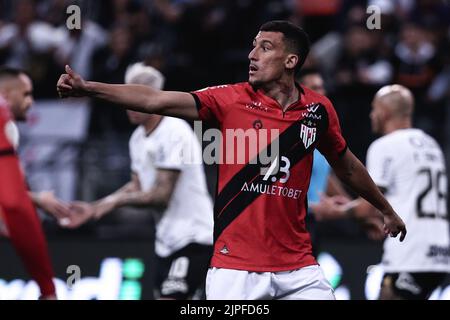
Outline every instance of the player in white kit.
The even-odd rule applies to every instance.
[[[409,233],[404,242],[400,243],[389,237],[385,239],[382,265],[385,272],[381,288],[380,299],[428,299],[431,294],[444,280],[450,271],[450,251],[449,228],[447,208],[447,180],[444,155],[436,141],[420,129],[411,128],[414,103],[413,94],[405,87],[398,85],[391,85],[381,88],[376,94],[372,104],[371,118],[373,132],[383,136],[370,145],[367,155],[367,168],[373,180],[385,194],[386,198],[408,227]],[[375,209],[364,201],[354,207],[338,207],[331,208],[330,199],[326,199],[321,209],[346,210],[350,213],[360,215],[376,215]]]
[[[213,234],[213,209],[212,200],[208,192],[202,162],[202,151],[198,140],[188,123],[180,119],[131,111],[127,111],[131,122],[139,125],[131,136],[129,143],[132,176],[131,181],[115,192],[91,205],[79,202],[74,204],[79,213],[72,215],[71,221],[65,223],[67,227],[75,227],[91,218],[98,218],[119,207],[126,206],[152,207],[160,210],[161,216],[157,216],[155,249],[157,257],[156,297],[166,299],[187,299],[202,290],[212,252]],[[126,83],[149,85],[158,89],[162,88],[164,79],[161,73],[154,68],[138,63],[128,68],[125,78]]]

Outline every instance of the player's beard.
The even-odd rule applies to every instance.
[[[27,120],[27,115],[25,114],[20,114],[16,116],[14,120],[17,122],[26,122]]]
[[[372,132],[373,134],[378,135],[382,134],[382,127],[381,120],[379,119],[372,119],[371,124]]]
[[[20,108],[12,108],[11,110],[14,117],[14,121],[17,122],[26,122],[27,120],[27,113],[29,109],[29,107],[28,107],[24,109]]]
[[[251,86],[256,90],[261,88],[263,86],[263,82],[260,80],[251,80],[249,79],[248,81]]]

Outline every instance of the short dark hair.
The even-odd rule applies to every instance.
[[[288,50],[291,51],[299,56],[299,60],[295,68],[295,71],[298,72],[303,65],[306,59],[310,49],[310,42],[309,37],[305,31],[300,27],[288,21],[282,20],[275,20],[264,23],[261,27],[259,31],[274,32],[281,32],[284,36],[284,41]]]
[[[6,66],[0,66],[0,81],[7,79],[16,78],[23,74],[28,75],[25,71],[19,69]]]

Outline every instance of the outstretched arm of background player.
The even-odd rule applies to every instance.
[[[369,238],[373,240],[381,240],[385,238],[385,234],[383,226],[383,215],[365,200],[361,198],[352,201],[342,202],[341,197],[337,196],[330,197],[326,196],[321,196],[320,202],[310,205],[310,210],[318,221],[323,221],[340,219],[351,218],[355,219],[364,230]]]
[[[77,228],[92,219],[95,219],[112,211],[115,207],[114,202],[109,200],[124,194],[140,190],[140,185],[137,176],[133,173],[130,181],[120,188],[111,194],[92,203],[81,201],[75,201],[70,204],[71,213],[70,215],[59,220],[59,224],[63,227],[68,228]]]
[[[42,298],[50,298],[55,297],[55,287],[52,280],[53,276],[53,272],[47,247],[47,245],[42,228],[34,207],[28,194],[24,179],[16,155],[12,155],[0,156],[0,203],[8,230],[10,238],[14,246],[22,260],[27,270],[40,287]]]
[[[53,191],[43,191],[39,192],[28,192],[32,200],[34,205],[40,208],[57,219],[61,219],[70,215],[70,206],[66,203],[62,201],[55,196]]]
[[[95,204],[96,208],[95,217],[99,218],[107,212],[120,207],[127,206],[142,207],[149,206],[163,210],[168,206],[177,182],[180,172],[179,170],[162,169],[158,169],[153,187],[147,191],[142,191],[139,182],[137,175],[133,173],[133,180],[139,188],[130,189],[122,192],[116,192],[107,197],[100,200]]]
[[[148,206],[160,209],[165,209],[168,205],[176,185],[179,175],[179,170],[158,169],[154,185],[154,187],[147,191],[142,191],[139,180],[136,174],[132,173],[132,180],[121,188],[113,193],[99,200],[92,204],[81,202],[75,202],[72,206],[73,213],[69,219],[64,219],[61,224],[63,227],[72,228],[76,228],[91,219],[98,219],[120,207],[127,206],[143,207]]]
[[[80,75],[75,72],[68,66],[66,66],[66,73],[61,75],[57,84],[57,90],[61,98],[89,96],[123,106],[124,108],[146,113],[165,115],[191,120],[195,120],[199,117],[194,98],[190,93],[171,91],[163,91],[142,85],[127,85],[109,84],[84,80]]]
[[[336,174],[340,180],[347,184],[364,199],[365,199],[382,213],[383,215],[385,227],[385,233],[395,237],[400,233],[400,241],[403,241],[406,235],[406,227],[403,221],[396,213],[375,184],[364,166],[348,148],[344,155],[336,160],[330,162]]]

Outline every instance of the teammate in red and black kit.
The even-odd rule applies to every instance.
[[[10,111],[5,100],[0,95],[0,208],[0,212],[6,224],[8,235],[17,251],[24,263],[27,270],[39,286],[41,293],[41,299],[56,299],[56,294],[55,287],[52,280],[53,276],[53,272],[48,251],[46,242],[39,219],[29,195],[16,153],[13,145],[14,127],[10,115]]]
[[[279,152],[271,164],[248,161],[259,155],[250,153],[251,148],[246,145],[246,160],[244,164],[226,162],[219,164],[219,176],[215,208],[214,252],[207,278],[207,299],[334,299],[334,294],[311,253],[310,238],[306,230],[304,220],[307,208],[306,197],[310,178],[313,152],[316,147],[324,154],[339,178],[376,207],[384,214],[385,232],[395,236],[401,233],[400,241],[407,235],[405,225],[374,184],[364,167],[348,148],[342,135],[334,108],[329,100],[317,93],[295,83],[294,76],[304,62],[309,51],[309,41],[305,31],[286,21],[272,21],[263,25],[253,42],[254,47],[249,56],[249,82],[209,88],[191,93],[159,91],[147,87],[128,85],[115,85],[86,81],[67,66],[57,85],[60,96],[90,96],[118,104],[137,111],[167,115],[190,119],[199,119],[216,124],[223,134],[224,145],[228,145],[227,129],[242,129],[246,130],[277,129],[280,135],[268,138],[269,144],[259,138],[260,150],[279,144]],[[233,150],[224,150],[223,159]]]

